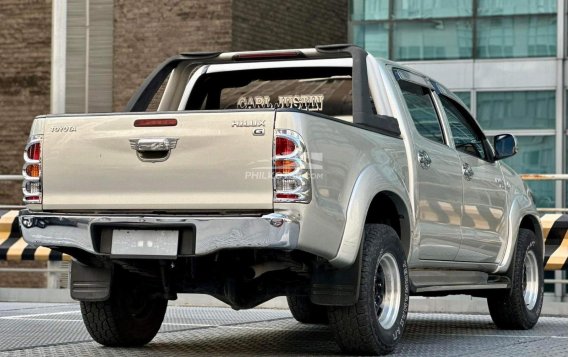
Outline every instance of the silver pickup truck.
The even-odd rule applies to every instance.
[[[35,118],[25,152],[23,193],[26,206],[19,217],[25,241],[72,255],[71,296],[80,302],[85,325],[95,341],[108,346],[135,346],[149,343],[160,328],[168,302],[181,293],[209,294],[237,309],[251,308],[277,296],[287,296],[292,315],[302,323],[329,323],[343,352],[380,355],[392,351],[404,330],[410,295],[437,296],[462,293],[486,298],[494,322],[499,328],[527,329],[537,324],[543,300],[543,234],[531,193],[516,173],[499,160],[516,154],[516,138],[506,133],[489,140],[461,101],[437,81],[396,63],[376,59],[360,48],[348,45],[330,45],[309,49],[227,53],[185,53],[167,60],[148,77],[122,113],[42,116]]]

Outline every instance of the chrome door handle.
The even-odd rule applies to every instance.
[[[423,150],[419,150],[418,153],[418,161],[420,165],[423,169],[428,169],[431,165],[432,161],[427,152]]]
[[[463,174],[465,178],[467,181],[471,181],[473,176],[474,176],[474,172],[471,166],[467,163],[463,163],[462,170],[463,168]]]
[[[178,140],[178,138],[140,138],[138,139],[131,139],[129,140],[131,148],[136,151],[138,159],[144,162],[162,162],[168,159],[172,150],[176,148]]]
[[[129,139],[131,148],[137,151],[165,151],[173,149],[176,147],[178,139],[176,138],[141,138],[137,139]]]

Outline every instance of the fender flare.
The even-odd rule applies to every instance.
[[[385,169],[386,165],[381,168],[375,165],[365,167],[359,176],[352,191],[347,210],[346,221],[341,243],[336,257],[329,261],[330,264],[315,266],[312,277],[310,298],[312,302],[319,305],[338,306],[351,306],[358,300],[360,287],[361,268],[362,242],[364,238],[364,227],[370,205],[377,194],[387,191],[398,196],[404,203],[408,213],[409,201],[407,193],[401,189],[406,187],[403,180],[390,168]],[[411,226],[413,223],[413,217],[409,217]]]
[[[408,213],[411,206],[406,185],[402,178],[388,165],[380,167],[376,165],[371,165],[363,169],[356,181],[351,194],[346,214],[346,221],[340,246],[335,257],[329,261],[332,266],[339,269],[351,266],[357,259],[360,249],[364,229],[365,221],[370,205],[375,196],[381,192],[388,191],[398,196],[403,201]],[[414,221],[414,217],[409,214],[410,226],[413,227]]]
[[[507,272],[513,258],[517,243],[517,238],[522,221],[527,217],[529,217],[535,221],[536,230],[535,234],[543,246],[542,250],[544,253],[544,241],[541,222],[538,214],[536,210],[529,200],[525,197],[520,195],[515,197],[514,197],[510,206],[509,219],[509,227],[507,241],[507,245],[501,259],[501,262],[495,270],[494,273],[503,273]]]

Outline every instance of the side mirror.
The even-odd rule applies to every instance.
[[[494,136],[494,146],[496,154],[495,156],[495,160],[499,160],[510,157],[514,155],[518,152],[517,141],[513,135],[509,134],[502,134]]]

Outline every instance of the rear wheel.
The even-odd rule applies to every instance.
[[[409,282],[406,258],[399,239],[395,231],[389,226],[377,224],[367,224],[365,228],[362,257],[362,267],[359,298],[354,306],[329,307],[329,321],[337,342],[345,353],[358,354],[386,354],[392,351],[400,339],[404,330],[408,310],[409,294]]]
[[[167,300],[155,292],[145,287],[141,281],[129,279],[129,274],[120,271],[114,278],[109,300],[95,302],[81,301],[81,311],[85,325],[89,333],[95,341],[105,346],[126,347],[141,346],[151,341],[157,333],[162,323],[167,307]]]
[[[524,330],[532,328],[538,322],[543,302],[543,271],[542,248],[537,242],[535,235],[532,231],[520,228],[515,252],[509,273],[511,280],[511,288],[505,291],[491,294],[487,300],[490,313],[493,321],[500,328],[505,329]]]
[[[290,310],[294,318],[299,322],[309,324],[323,324],[328,323],[327,308],[324,306],[313,304],[310,300],[309,296],[288,296],[287,299]]]

